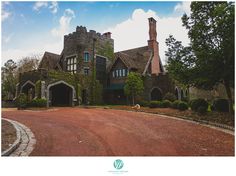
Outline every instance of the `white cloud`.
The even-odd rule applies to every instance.
[[[1,14],[1,16],[2,22],[9,18],[9,17],[13,14],[5,9],[6,5],[9,5],[11,3],[7,2],[2,2],[2,6],[1,11],[2,9]]]
[[[190,7],[191,1],[185,1],[180,3],[179,3],[175,6],[174,11],[181,14],[186,13],[188,15],[189,15],[191,11]]]
[[[42,57],[45,51],[48,51],[53,53],[60,54],[62,50],[63,43],[59,40],[51,42],[50,42],[44,45],[37,44],[39,45],[33,45],[32,48],[27,48],[15,49],[11,48],[11,49],[2,50],[2,58],[1,63],[3,66],[5,62],[10,59],[14,60],[16,62],[25,57],[30,56],[38,55]]]
[[[52,35],[56,37],[60,37],[62,38],[64,34],[68,33],[70,25],[71,20],[74,18],[75,18],[75,14],[73,10],[69,9],[66,9],[64,12],[63,17],[62,15],[59,21],[59,26],[55,28],[54,27],[51,31]]]
[[[50,3],[43,1],[44,2],[38,1],[40,2],[36,2],[33,7],[33,11],[34,10],[39,12],[42,8],[49,8],[50,12],[54,14],[57,13],[58,9],[58,3],[54,1]]]
[[[58,3],[56,2],[52,2],[50,6],[49,5],[49,9],[52,11],[50,12],[54,14],[57,13],[58,9]]]
[[[44,2],[38,1],[40,2],[36,2],[33,7],[33,8],[35,11],[39,11],[41,8],[49,6],[48,5],[48,3],[43,1]]]
[[[137,47],[146,46],[149,39],[149,35],[148,30],[149,32],[148,18],[151,17],[155,18],[157,21],[157,40],[159,43],[159,50],[160,56],[163,62],[165,62],[165,52],[167,49],[165,42],[166,38],[168,38],[170,34],[174,36],[177,40],[183,41],[183,45],[188,45],[189,41],[187,34],[187,30],[182,26],[181,16],[175,17],[165,17],[159,18],[155,11],[149,10],[145,12],[143,9],[137,9],[133,11],[132,16],[128,19],[118,24],[117,25],[106,30],[104,32],[110,31],[114,40],[114,50],[119,51]]]

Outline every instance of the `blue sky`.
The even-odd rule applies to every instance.
[[[177,2],[2,2],[2,63],[9,59],[17,60],[25,56],[32,55],[42,55],[45,50],[58,53],[59,55],[63,45],[63,35],[67,34],[74,31],[77,25],[85,26],[89,29],[92,29],[102,33],[108,30],[112,32],[115,43],[115,51],[145,45],[148,39],[147,32],[147,25],[146,21],[149,16],[153,16],[159,19],[161,24],[165,24],[169,20],[169,25],[171,26],[172,21],[179,21],[183,13],[189,11],[189,3]],[[127,42],[126,39],[129,32],[138,35],[133,37],[133,41],[131,35],[130,38],[131,41]],[[161,55],[164,55],[164,46],[160,46],[160,50],[162,47]],[[162,31],[166,31],[165,28],[169,30],[170,26],[166,26]],[[160,35],[160,41],[162,35],[167,36],[162,32]],[[186,34],[182,39],[186,41]],[[173,33],[176,33],[176,30],[173,29]],[[132,29],[135,25],[137,29]],[[179,32],[180,34],[182,29],[181,28]]]

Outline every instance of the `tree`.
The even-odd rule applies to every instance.
[[[22,58],[17,64],[17,73],[19,76],[19,73],[27,72],[29,71],[36,70],[38,68],[39,64],[40,57],[37,55],[33,55],[33,56]]]
[[[136,97],[137,96],[142,94],[144,89],[143,82],[143,81],[140,74],[132,72],[128,75],[126,82],[125,81],[124,91],[126,95],[127,96],[131,96],[132,98],[132,102],[134,106],[134,102]]]
[[[8,99],[13,99],[16,89],[16,75],[15,71],[17,67],[15,62],[12,60],[8,60],[4,65],[2,68],[1,73],[2,71],[2,97],[5,99],[10,100]]]
[[[216,85],[220,83],[224,84],[227,94],[230,106],[229,111],[233,113],[233,105],[232,94],[230,88],[234,86],[234,35],[234,4],[229,2],[191,2],[191,13],[188,17],[185,13],[182,18],[183,25],[188,29],[188,35],[191,42],[189,47],[184,47],[177,41],[171,37],[166,40],[167,45],[169,48],[165,55],[168,57],[168,64],[167,68],[178,81],[200,88],[207,89],[211,89]],[[177,67],[174,69],[173,69],[175,65]]]

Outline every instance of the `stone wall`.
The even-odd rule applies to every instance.
[[[149,101],[151,99],[150,94],[153,88],[158,88],[160,89],[162,93],[162,97],[168,92],[170,92],[174,94],[175,89],[174,88],[174,84],[173,82],[168,75],[169,74],[160,74],[157,76],[148,76],[148,75],[144,77],[144,94],[143,96],[144,100]]]
[[[194,88],[195,87],[190,87],[189,90],[190,99],[202,98],[208,100],[208,101],[212,101],[217,98],[221,98],[228,99],[225,88],[223,85],[224,84],[220,84],[217,86],[212,90],[206,90]],[[231,88],[232,95],[233,97],[233,101],[234,99],[234,89]]]
[[[112,53],[114,53],[114,40],[110,38],[110,35],[106,35],[106,34],[102,35],[93,30],[87,31],[86,27],[78,26],[77,25],[76,31],[68,35],[64,35],[64,45],[62,63],[63,70],[66,70],[66,57],[76,55],[77,57],[77,73],[79,73],[83,74],[83,68],[86,67],[92,68],[93,45],[93,43],[95,38],[95,45],[94,43],[95,49],[95,54],[98,54],[107,57],[109,60],[111,56],[106,53],[110,53],[104,51],[111,50]],[[84,53],[85,51],[89,53],[90,57],[90,61],[88,62],[84,62]]]

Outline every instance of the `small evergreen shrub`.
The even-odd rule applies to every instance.
[[[196,112],[197,112],[199,107],[201,107],[205,109],[206,112],[208,108],[208,104],[207,101],[206,101],[203,99],[199,98],[199,99],[192,100],[190,105],[192,110]]]
[[[177,109],[178,109],[178,106],[181,101],[177,100],[175,100],[172,104],[172,108]]]
[[[169,93],[166,93],[163,99],[166,100],[170,100],[168,101],[174,102],[176,100],[176,96],[172,93],[168,92]]]
[[[149,107],[152,108],[160,108],[162,105],[163,104],[159,101],[151,101]]]
[[[198,106],[197,112],[201,115],[205,114],[207,111],[207,110],[204,106],[200,106],[199,108]]]
[[[215,101],[214,99],[213,105],[214,109],[219,112],[229,112],[229,103],[227,99],[216,99]]]
[[[140,101],[139,104],[140,106],[145,107],[149,107],[150,103],[147,101]]]
[[[178,109],[182,111],[189,109],[188,108],[188,104],[185,102],[182,101],[178,103]]]
[[[183,97],[181,100],[185,102],[188,102],[188,97]]]
[[[211,111],[215,111],[216,110],[214,106],[212,105],[211,104],[210,109]]]
[[[46,99],[36,98],[38,99],[34,99],[30,102],[29,102],[28,106],[31,107],[46,107],[47,105],[47,100]]]
[[[26,108],[27,104],[27,97],[24,93],[20,93],[16,100],[17,107],[20,109],[22,109]]]
[[[161,103],[161,107],[166,108],[171,107],[172,104],[171,101],[167,100],[163,100]]]

